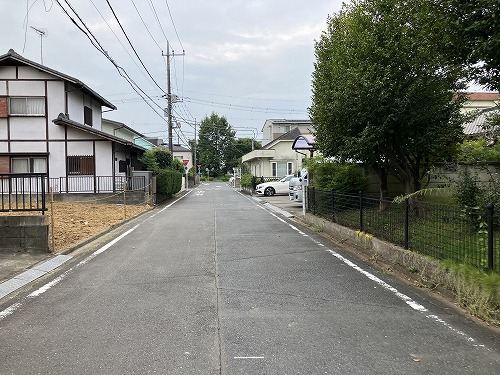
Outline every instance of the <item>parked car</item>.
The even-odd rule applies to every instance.
[[[307,169],[303,169],[289,181],[289,199],[298,202],[302,202],[304,186],[308,186],[308,173]]]
[[[278,194],[285,195],[289,195],[289,181],[295,176],[291,175],[287,175],[282,178],[278,181],[273,181],[261,183],[256,186],[255,192],[260,195],[268,196],[272,196]]]

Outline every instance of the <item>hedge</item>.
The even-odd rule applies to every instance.
[[[182,187],[182,173],[174,170],[166,169],[162,169],[157,173],[156,178],[156,185],[157,193],[170,197],[180,191]]]

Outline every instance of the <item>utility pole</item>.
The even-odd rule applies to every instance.
[[[168,130],[168,145],[169,149],[173,157],[173,135],[172,114],[172,97],[171,90],[170,67],[170,58],[177,56],[182,56],[186,55],[184,50],[182,54],[175,54],[173,50],[171,54],[170,52],[169,42],[167,39],[167,51],[166,55],[162,51],[162,55],[167,57],[167,64],[166,62],[167,68],[167,108]]]
[[[196,119],[195,117],[194,126],[194,160],[193,165],[195,168],[195,184],[198,184],[199,182],[198,168],[197,159],[197,124]]]

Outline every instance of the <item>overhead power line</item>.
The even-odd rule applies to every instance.
[[[121,23],[114,10],[109,1],[110,0],[106,0],[107,3],[114,17],[128,42],[134,53],[140,62],[144,69],[155,84],[160,90],[166,94],[167,94],[163,89],[156,81],[150,73],[140,57],[132,43],[124,29]]]
[[[134,1],[135,0],[131,0],[132,3],[137,13],[148,33],[154,42],[160,50],[162,49],[159,44],[153,36],[144,20],[137,7]]]
[[[181,41],[175,25],[171,12],[169,5],[167,0],[165,0],[165,1],[171,21],[178,40],[180,44],[180,45],[184,52],[184,48]]]
[[[81,23],[83,27],[78,24],[75,20],[62,5],[59,0],[55,0],[56,2],[77,28],[85,34],[90,41],[93,46],[100,52],[114,65],[118,72],[129,84],[132,88],[143,100],[164,122],[165,120],[163,115],[158,112],[154,109],[152,105],[153,104],[163,111],[164,110],[160,106],[153,102],[153,99],[135,82],[131,78],[128,74],[125,69],[118,65],[111,57],[107,51],[106,51],[81,18],[76,11],[67,0],[65,2]],[[152,104],[146,100],[145,97],[146,97],[153,103]]]

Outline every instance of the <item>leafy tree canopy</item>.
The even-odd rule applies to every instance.
[[[153,171],[157,171],[163,169],[172,168],[172,156],[169,150],[163,147],[156,147],[149,150],[145,151],[143,155],[140,159],[146,170]]]
[[[316,139],[322,154],[345,161],[361,161],[372,167],[383,177],[390,171],[403,183],[407,192],[418,191],[420,179],[434,161],[446,159],[455,153],[462,134],[460,108],[465,97],[454,94],[465,87],[463,79],[465,74],[459,64],[452,64],[442,52],[439,39],[434,36],[442,28],[429,15],[431,2],[424,0],[360,0],[344,6],[340,12],[329,18],[327,28],[316,45],[316,61],[313,76],[313,99],[310,113],[316,133]]]
[[[231,167],[231,159],[234,152],[235,138],[235,133],[225,117],[214,113],[206,117],[201,121],[198,145],[198,158],[199,162],[202,166],[202,170],[210,169],[210,175],[215,176],[219,176],[225,174]]]
[[[470,78],[492,90],[500,91],[500,2],[496,0],[442,0],[433,2],[435,7],[433,13],[436,23],[444,25],[445,30],[435,36],[441,38],[445,37],[448,43],[442,47],[447,53],[450,59],[457,60],[466,65],[470,72]]]

